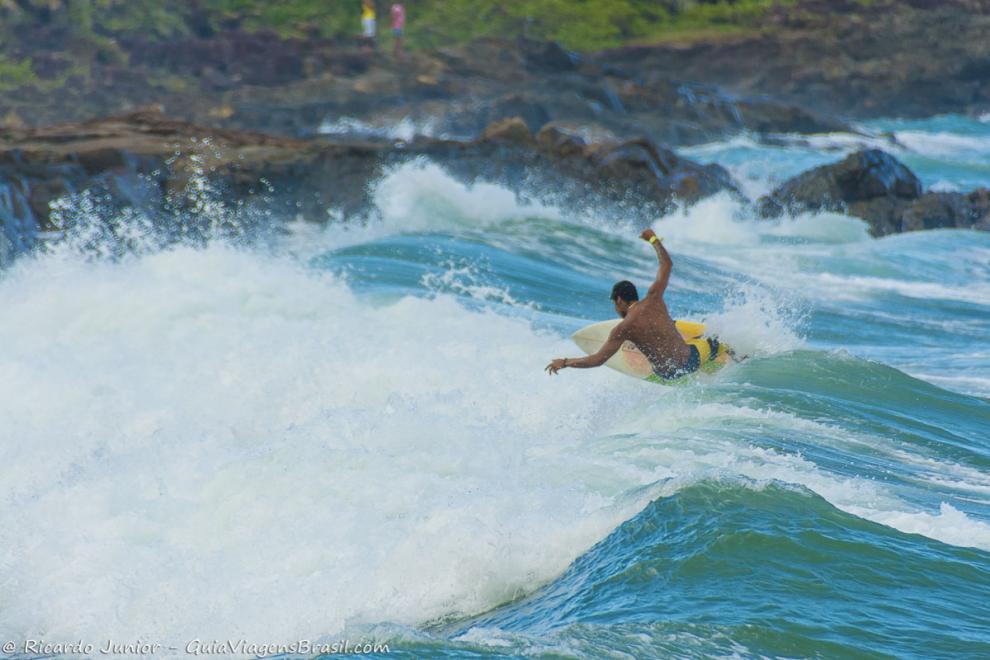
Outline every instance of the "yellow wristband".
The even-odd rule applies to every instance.
[[[655,235],[654,235],[650,237],[649,242],[651,244],[662,242],[662,238]]]

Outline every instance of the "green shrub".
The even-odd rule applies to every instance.
[[[0,90],[9,90],[14,89],[35,83],[37,79],[32,68],[31,60],[28,58],[18,61],[13,61],[0,54]]]

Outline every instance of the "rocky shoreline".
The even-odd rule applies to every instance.
[[[235,21],[218,30],[195,22],[170,35],[95,25],[96,34],[83,39],[71,26],[34,21],[11,35],[4,55],[11,61],[30,61],[31,79],[18,84],[0,79],[0,124],[42,126],[126,113],[149,104],[160,104],[169,116],[201,124],[298,137],[310,136],[325,124],[358,119],[373,127],[391,126],[401,119],[437,135],[473,140],[493,121],[521,115],[534,132],[547,122],[569,122],[618,139],[641,135],[674,146],[717,140],[743,130],[755,133],[794,132],[816,133],[849,128],[842,119],[990,112],[990,0],[798,0],[774,5],[757,23],[739,31],[715,23],[699,33],[672,33],[651,43],[640,43],[599,53],[573,53],[544,40],[486,38],[414,52],[399,60],[383,50],[370,51],[355,39],[318,37],[317,23],[291,37],[268,31],[247,31]]]
[[[491,182],[506,187],[522,198],[539,200],[567,209],[611,209],[648,218],[720,193],[732,195],[756,215],[771,218],[787,213],[842,211],[864,219],[875,236],[914,230],[948,227],[990,229],[990,191],[982,189],[967,193],[925,192],[916,176],[889,154],[876,150],[855,153],[838,163],[815,168],[786,182],[761,200],[746,200],[728,172],[718,165],[700,165],[645,137],[589,142],[563,124],[547,123],[534,133],[522,116],[492,122],[477,140],[455,140],[420,137],[410,140],[366,140],[345,136],[298,139],[247,131],[206,127],[167,117],[157,110],[150,110],[77,124],[0,130],[0,216],[3,220],[0,260],[31,249],[41,236],[64,229],[65,215],[53,212],[64,198],[85,193],[93,195],[109,210],[107,223],[122,213],[136,213],[168,231],[179,216],[200,218],[181,227],[186,238],[197,222],[216,223],[216,218],[204,218],[203,190],[211,192],[215,204],[230,211],[248,211],[271,230],[294,218],[318,223],[337,218],[361,222],[376,211],[370,197],[373,184],[393,167],[412,162],[433,162],[464,183]]]
[[[320,223],[336,217],[359,221],[375,211],[370,196],[372,184],[391,168],[414,161],[428,161],[441,166],[453,176],[468,183],[489,182],[501,184],[523,197],[544,200],[566,208],[627,205],[656,214],[722,191],[738,194],[729,174],[720,166],[696,164],[645,138],[589,144],[580,137],[548,123],[535,135],[518,116],[491,124],[477,140],[463,141],[419,137],[408,142],[359,140],[352,137],[301,140],[253,132],[211,128],[169,118],[154,109],[117,117],[37,129],[7,129],[0,131],[0,212],[8,253],[30,250],[40,235],[63,229],[52,205],[64,197],[89,191],[110,209],[128,209],[165,225],[203,202],[197,196],[207,185],[222,206],[244,208],[288,220],[299,218]]]
[[[686,81],[676,76],[644,76],[638,67],[615,67],[606,58],[572,53],[551,42],[486,39],[459,47],[412,53],[405,60],[340,44],[286,42],[273,35],[227,32],[206,39],[187,38],[164,44],[132,44],[127,67],[102,66],[100,75],[55,90],[17,89],[0,96],[0,116],[9,128],[83,122],[89,118],[133,112],[139,106],[160,105],[169,116],[202,125],[307,139],[341,124],[348,133],[382,134],[398,124],[408,126],[406,139],[414,133],[465,140],[477,139],[492,122],[519,116],[534,133],[548,123],[567,126],[591,138],[618,140],[642,136],[672,146],[704,143],[740,133],[816,133],[851,129],[845,122],[763,96],[729,94],[717,86]],[[155,75],[134,75],[145,70]]]
[[[983,72],[990,53],[985,41],[966,41],[953,50],[939,40],[931,53],[913,47],[927,29],[968,35],[990,25],[990,0],[956,0],[891,8],[890,2],[816,4],[819,0],[805,0],[771,14],[765,30],[744,35],[634,46],[597,54],[575,54],[549,41],[486,39],[396,58],[341,39],[285,38],[266,32],[225,31],[161,38],[123,37],[114,45],[124,57],[95,59],[87,76],[68,76],[62,85],[10,87],[0,99],[0,263],[66,224],[58,201],[86,193],[110,209],[136,213],[167,229],[181,216],[187,232],[202,203],[204,184],[220,207],[248,212],[253,218],[363,220],[376,211],[370,197],[374,182],[395,166],[420,161],[436,163],[462,182],[496,182],[523,198],[544,200],[565,209],[608,209],[649,217],[721,192],[734,196],[755,217],[774,218],[786,213],[841,211],[864,219],[873,235],[946,227],[988,229],[988,194],[985,188],[964,193],[924,191],[916,176],[886,153],[868,150],[793,178],[760,200],[747,200],[724,167],[696,163],[677,154],[675,148],[746,135],[771,144],[782,134],[857,133],[844,117],[990,109],[990,90]],[[58,48],[72,46],[64,34],[39,28],[33,60],[41,74],[56,76],[65,67]]]
[[[732,93],[745,96],[764,95],[824,114],[862,119],[892,117],[926,117],[946,113],[979,115],[990,111],[990,40],[985,38],[990,28],[990,0],[801,0],[795,3],[781,3],[762,22],[762,29],[755,33],[683,40],[621,48],[605,54],[617,68],[631,67],[660,77],[673,70],[683,78],[722,87]]]

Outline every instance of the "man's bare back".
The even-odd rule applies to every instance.
[[[690,356],[690,350],[677,329],[674,321],[671,317],[661,294],[648,294],[644,299],[631,305],[623,320],[615,329],[617,337],[633,343],[650,361],[657,373],[665,377],[671,377],[684,367]]]
[[[691,358],[691,349],[683,340],[668,310],[663,297],[670,277],[672,262],[661,241],[650,228],[642,232],[640,237],[653,245],[659,261],[659,267],[656,279],[643,299],[639,301],[635,287],[630,282],[620,282],[613,290],[613,300],[616,311],[624,320],[611,332],[607,341],[597,353],[583,358],[559,358],[552,361],[545,369],[552,375],[565,367],[588,368],[600,366],[619,350],[625,341],[630,341],[650,360],[656,373],[665,378],[676,376],[688,363]]]

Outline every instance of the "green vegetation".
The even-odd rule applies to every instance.
[[[414,43],[424,46],[437,46],[464,41],[481,36],[503,36],[524,35],[532,38],[557,40],[568,48],[590,51],[618,45],[629,39],[649,34],[656,24],[670,22],[670,13],[661,3],[638,0],[530,0],[526,2],[505,3],[498,0],[473,0],[459,3],[423,3],[414,15],[410,9],[410,37]]]
[[[5,91],[32,84],[37,80],[33,70],[31,60],[27,58],[19,61],[13,61],[0,54],[0,91]]]
[[[742,27],[753,27],[758,26],[760,21],[774,4],[785,4],[783,3],[752,0],[748,2],[737,2],[733,3],[723,2],[696,5],[677,16],[673,23],[675,27],[683,29],[692,28],[716,27],[730,25]]]
[[[776,6],[795,4],[797,0],[750,0],[741,2],[718,2],[696,5],[674,17],[669,24],[657,25],[652,34],[643,41],[657,41],[695,39],[709,39],[732,34],[744,34],[767,29],[763,22],[769,12]]]
[[[761,28],[760,21],[774,6],[791,4],[796,0],[723,0],[704,2],[681,0],[542,0],[507,3],[497,0],[471,0],[457,3],[421,1],[417,14],[410,13],[410,34],[413,44],[432,47],[466,41],[479,36],[501,36],[524,35],[532,38],[557,40],[567,48],[582,51],[595,51],[628,43],[664,39],[684,33],[702,31],[753,31]],[[412,24],[414,19],[420,23],[416,28]]]
[[[90,81],[94,65],[127,66],[126,40],[150,41],[180,37],[208,37],[224,30],[274,31],[284,38],[337,38],[354,43],[359,32],[360,0],[111,0],[0,0],[0,40],[5,46],[0,58],[0,91],[23,89],[45,94],[75,78]],[[764,18],[776,7],[795,4],[800,0],[404,0],[407,8],[407,43],[410,48],[440,48],[484,37],[547,39],[558,41],[568,49],[589,52],[626,44],[704,38],[763,30]],[[374,0],[378,9],[379,33],[386,44],[390,40],[389,19],[390,0]],[[191,82],[172,75],[159,76],[148,74],[160,87],[174,91],[192,89]]]
[[[760,30],[763,17],[776,5],[794,4],[797,0],[511,0],[406,0],[408,19],[408,40],[411,47],[439,47],[487,36],[509,37],[523,35],[536,39],[554,39],[572,50],[592,51],[633,42],[657,40],[686,33]],[[0,0],[0,36],[15,36],[19,25],[65,25],[81,38],[139,33],[150,38],[187,34],[204,36],[221,29],[273,30],[285,37],[334,37],[357,35],[361,0],[189,0],[173,2],[153,0]],[[377,0],[380,34],[387,34],[389,0]]]
[[[267,2],[255,0],[206,0],[202,4],[208,24],[214,29],[220,29],[225,26],[236,25],[248,30],[271,29],[285,37],[299,37],[317,35],[328,37],[359,33],[359,22],[360,0],[284,0],[277,2]]]

